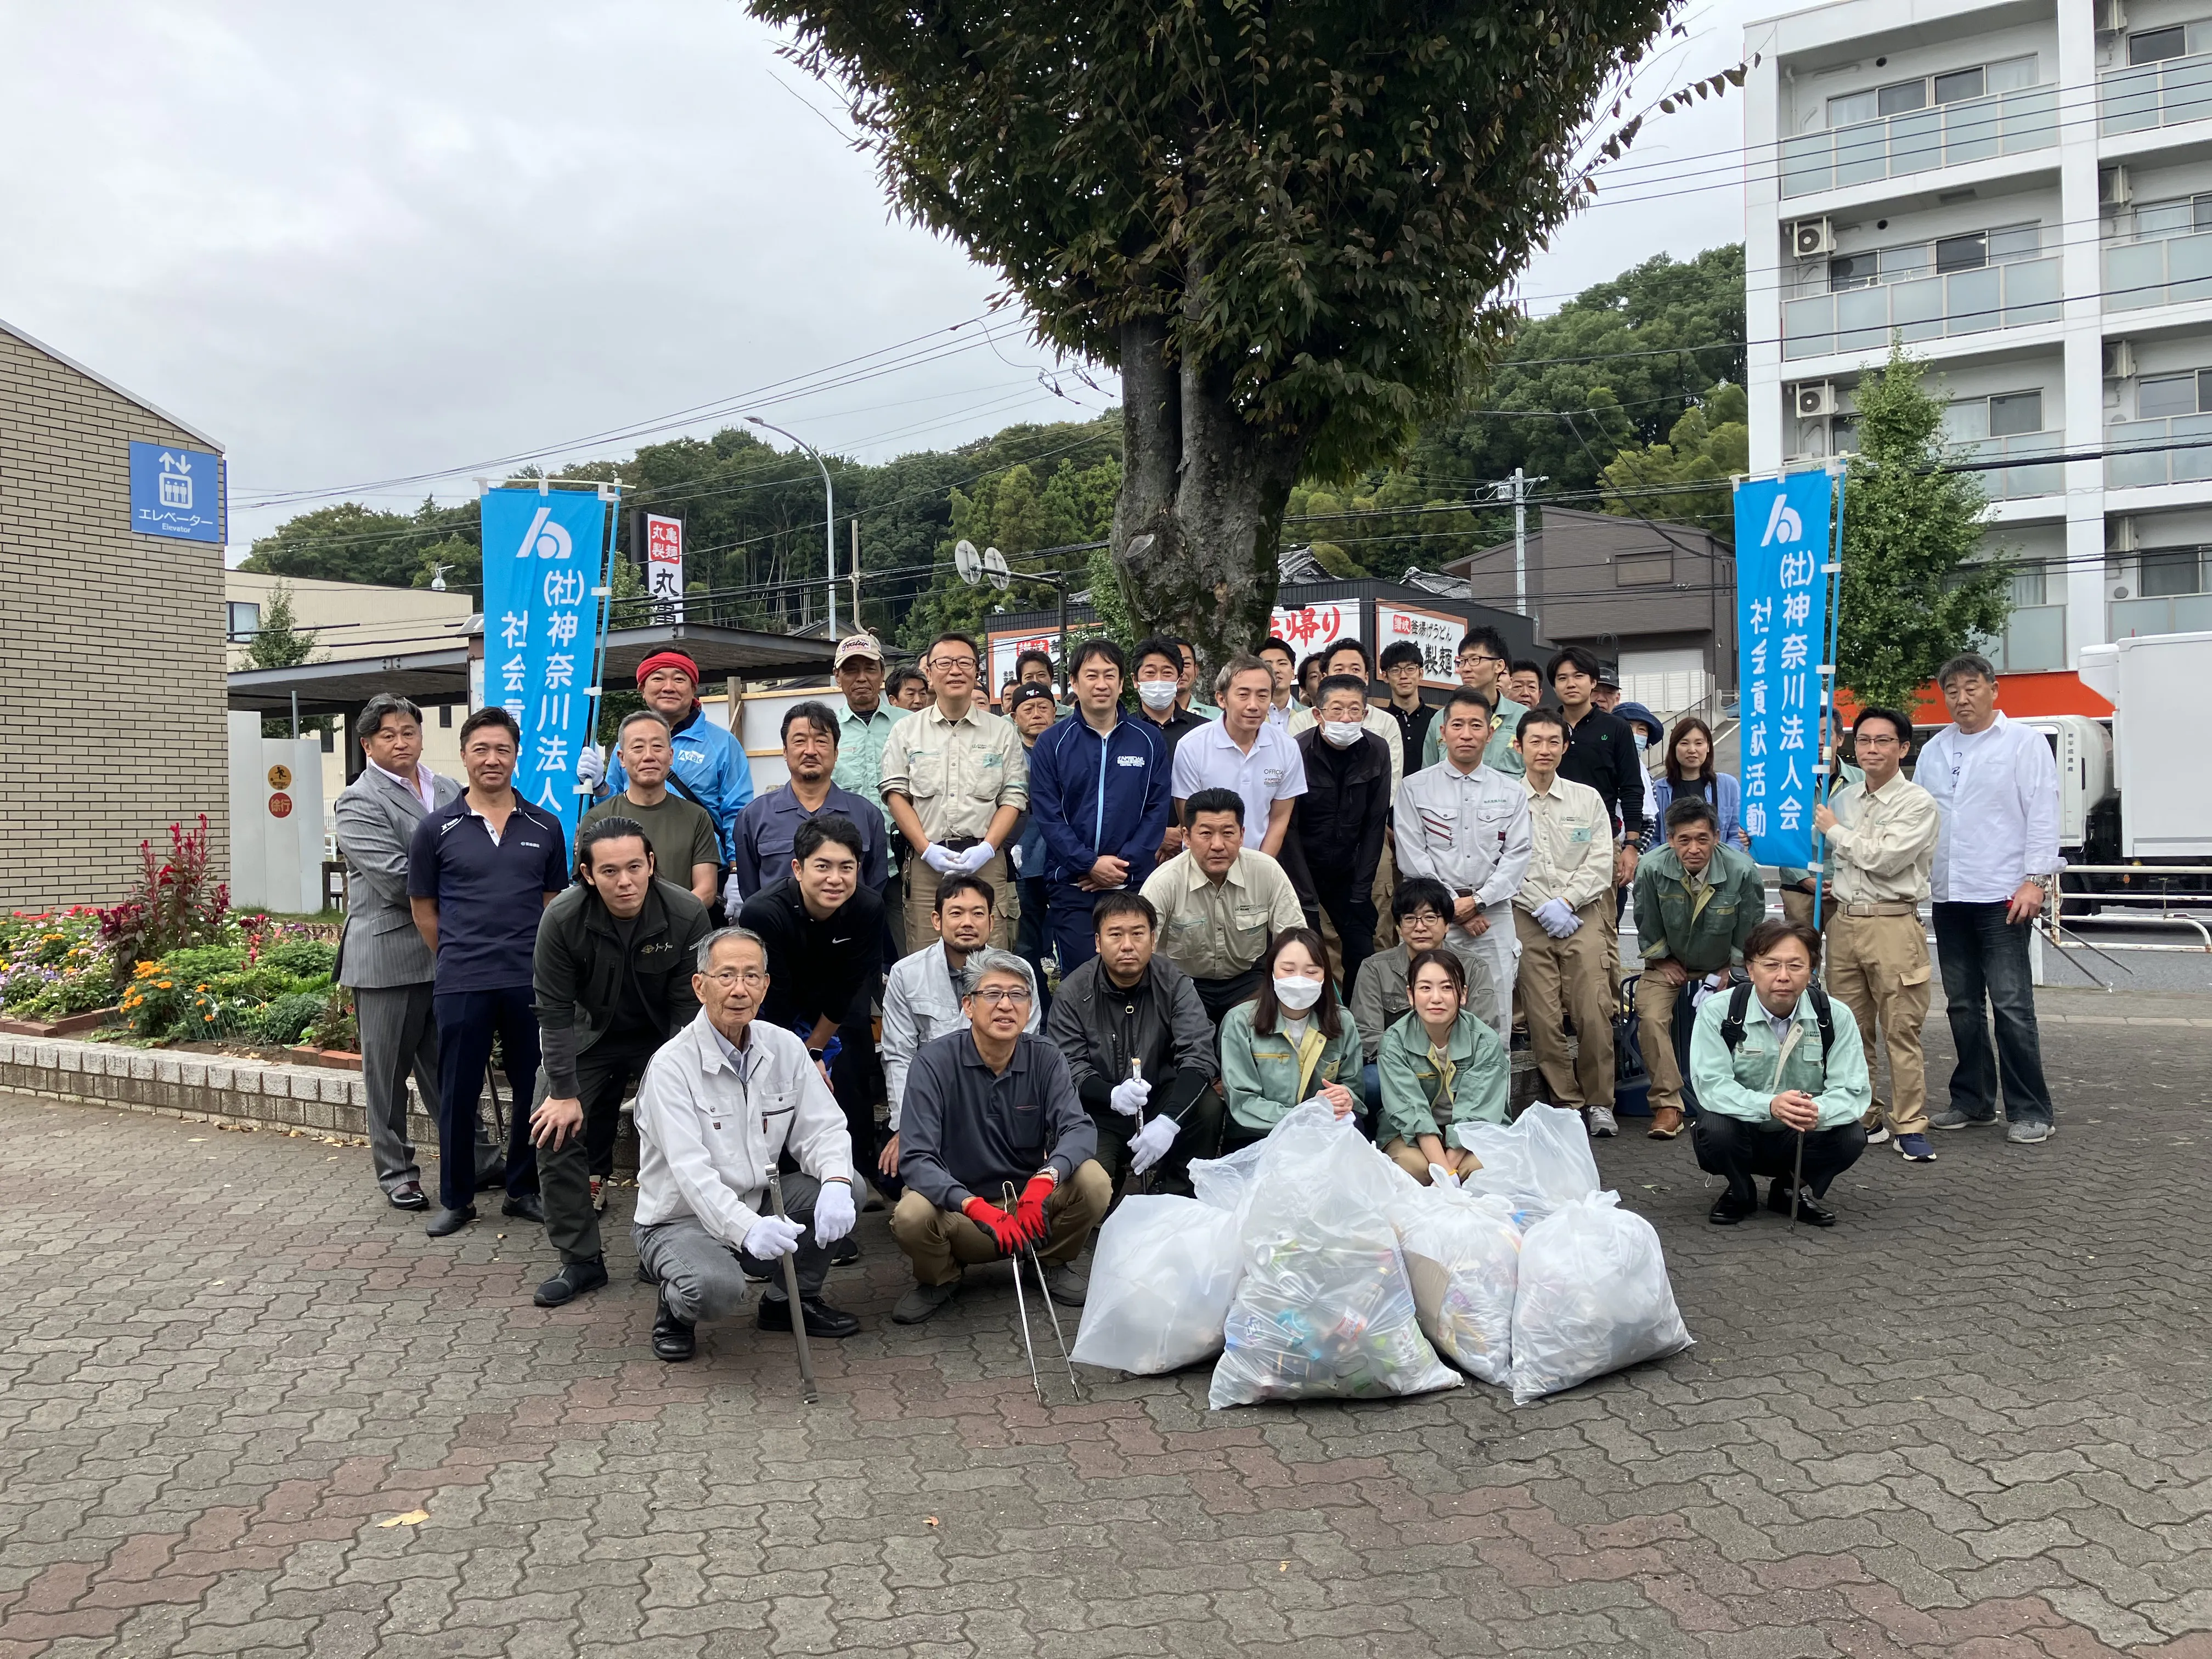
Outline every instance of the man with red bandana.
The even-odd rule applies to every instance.
[[[745,752],[726,728],[706,717],[697,695],[701,675],[695,659],[672,648],[647,656],[637,667],[636,682],[646,706],[665,716],[673,732],[674,762],[665,787],[703,808],[713,821],[725,870],[733,856],[736,817],[754,798],[754,787]],[[627,787],[627,777],[617,757],[610,771],[594,747],[586,746],[578,775],[599,797]],[[740,902],[732,876],[726,884],[725,908],[733,915]]]

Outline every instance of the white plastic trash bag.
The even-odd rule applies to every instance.
[[[1243,1272],[1235,1215],[1177,1195],[1127,1195],[1098,1231],[1085,1310],[1071,1358],[1079,1363],[1146,1376],[1172,1371],[1220,1352],[1226,1313]]]
[[[1260,1161],[1269,1143],[1263,1138],[1218,1159],[1194,1160],[1188,1167],[1193,1192],[1200,1203],[1231,1214],[1241,1223],[1255,1182]]]
[[[1524,1404],[1617,1370],[1683,1350],[1692,1344],[1674,1297],[1656,1232],[1644,1218],[1618,1207],[1618,1194],[1605,1192],[1562,1206],[1527,1229],[1522,1243],[1511,1335],[1512,1389],[1516,1404]]]
[[[1538,1103],[1529,1106],[1509,1126],[1474,1122],[1454,1126],[1461,1145],[1475,1155],[1481,1167],[1462,1177],[1466,1190],[1498,1194],[1540,1214],[1597,1192],[1601,1180],[1580,1114]]]
[[[1209,1403],[1215,1408],[1273,1400],[1389,1396],[1460,1386],[1462,1378],[1437,1358],[1419,1323],[1390,1208],[1415,1182],[1361,1136],[1351,1119],[1337,1120],[1326,1106],[1308,1103],[1286,1115],[1270,1133],[1247,1200],[1241,1242],[1247,1272],[1226,1316],[1224,1352],[1212,1375]]]
[[[1510,1382],[1510,1339],[1522,1237],[1511,1200],[1494,1195],[1477,1195],[1443,1187],[1428,1187],[1401,1196],[1395,1211],[1419,1324],[1440,1352],[1479,1379],[1504,1388]]]

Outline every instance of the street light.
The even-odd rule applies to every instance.
[[[794,434],[757,416],[745,416],[745,422],[784,436],[814,459],[821,472],[825,491],[825,574],[828,587],[828,637],[834,646],[837,637],[836,553],[834,526],[834,491],[830,475],[819,453]]]

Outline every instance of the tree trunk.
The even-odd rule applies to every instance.
[[[1124,396],[1124,468],[1111,531],[1115,558],[1130,616],[1139,635],[1163,631],[1191,640],[1209,673],[1234,652],[1251,650],[1266,638],[1278,584],[1278,559],[1282,518],[1307,447],[1303,438],[1265,432],[1246,423],[1229,400],[1226,377],[1212,378],[1168,360],[1166,321],[1150,318],[1123,326],[1121,370]]]

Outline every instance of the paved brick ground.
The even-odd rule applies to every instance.
[[[660,1366],[645,1350],[651,1305],[621,1244],[615,1285],[571,1311],[531,1307],[543,1247],[490,1224],[442,1245],[380,1206],[358,1151],[121,1113],[0,1099],[0,1255],[14,1291],[0,1311],[0,1656],[743,1655],[845,1651],[934,1656],[1270,1654],[1314,1638],[1332,1655],[1532,1654],[2212,1656],[2212,1397],[2204,1322],[2207,1046],[2201,1027],[2088,1024],[2123,1017],[2203,1018],[2208,1004],[2054,997],[2046,1041],[2065,1126],[2050,1147],[2020,1152],[1987,1133],[1946,1137],[1932,1169],[1875,1151],[1838,1188],[1843,1228],[1785,1239],[1778,1222],[1712,1231],[1687,1148],[1625,1139],[1601,1149],[1607,1177],[1661,1226],[1696,1350],[1523,1412],[1486,1389],[1389,1405],[1207,1413],[1205,1373],[1097,1387],[1091,1404],[1041,1411],[1031,1396],[1005,1291],[981,1288],[918,1333],[887,1324],[900,1275],[879,1215],[863,1218],[866,1267],[831,1281],[869,1328],[823,1356],[825,1400],[800,1405],[787,1339],[720,1331],[691,1366]]]

